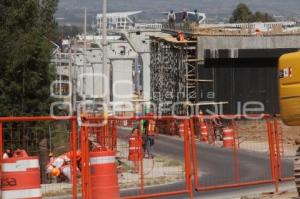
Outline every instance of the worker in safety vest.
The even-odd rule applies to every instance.
[[[131,133],[129,140],[129,147],[128,160],[133,162],[134,166],[134,172],[137,173],[139,172],[139,161],[141,161],[143,156],[142,144],[142,140],[141,135],[138,129],[136,128],[134,128]]]
[[[46,172],[47,174],[51,174],[57,181],[60,181],[59,177],[62,175],[62,171],[61,169],[65,164],[66,166],[65,155],[61,155],[61,156],[55,158],[46,165]]]
[[[142,142],[143,154],[147,153],[146,152],[146,146],[147,140],[146,129],[148,124],[147,120],[142,120],[141,123],[141,132]]]
[[[47,174],[51,174],[52,176],[57,178],[57,179],[61,178],[63,179],[64,177],[71,181],[71,167],[70,169],[71,160],[72,158],[76,158],[77,162],[77,169],[79,173],[80,171],[81,163],[81,158],[80,151],[77,151],[75,155],[73,157],[73,153],[71,152],[66,153],[55,158],[47,164],[46,168],[46,172]]]
[[[154,119],[150,119],[145,122],[146,130],[145,128],[146,140],[145,147],[146,145],[145,156],[147,153],[148,157],[149,158],[153,158],[154,156],[153,152],[154,140],[156,133],[156,121]],[[154,113],[148,113],[147,116],[154,116]]]

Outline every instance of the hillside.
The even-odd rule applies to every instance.
[[[243,2],[249,5],[250,8],[255,11],[259,11],[268,12],[276,16],[294,17],[300,15],[300,0],[284,0],[286,1],[278,0],[184,0],[184,4],[182,0],[151,0],[151,4],[149,0],[108,0],[108,9],[110,12],[119,11],[124,11],[143,10],[144,12],[139,18],[143,20],[156,20],[161,11],[162,13],[171,9],[177,10],[181,10],[185,8],[191,10],[197,9],[201,12],[205,12],[209,18],[228,18],[235,7],[239,2]],[[63,17],[65,23],[72,22],[81,22],[82,18],[83,8],[86,7],[88,11],[90,20],[101,10],[101,0],[60,0],[59,9],[57,13],[57,17]]]

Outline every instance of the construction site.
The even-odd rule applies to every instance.
[[[28,198],[93,199],[195,198],[206,199],[290,199],[298,197],[300,188],[299,135],[299,95],[300,63],[300,28],[297,23],[287,22],[219,24],[178,23],[132,24],[130,17],[141,12],[111,13],[107,14],[105,9],[103,14],[97,14],[98,31],[102,36],[88,36],[86,30],[86,12],[84,34],[74,39],[65,40],[65,47],[57,47],[52,56],[51,62],[56,68],[56,80],[51,86],[51,96],[59,100],[52,102],[49,115],[29,116],[25,115],[0,117],[0,174],[1,178],[0,199]]]

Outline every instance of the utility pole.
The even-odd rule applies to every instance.
[[[87,11],[85,7],[84,14],[84,44],[83,57],[84,55],[83,60],[83,93],[82,91],[83,95],[83,101],[86,101],[86,64],[87,66],[86,59],[86,53],[87,43],[86,39],[87,33]]]
[[[102,82],[104,83],[103,87],[105,89],[101,92],[106,94],[107,95],[103,96],[103,100],[106,105],[108,105],[110,100],[110,68],[108,64],[107,63],[107,0],[102,0],[102,38],[103,56],[103,76],[107,78],[108,82]]]

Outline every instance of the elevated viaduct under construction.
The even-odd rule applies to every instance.
[[[300,48],[300,33],[296,32],[292,33],[264,33],[251,34],[241,32],[227,31],[227,32],[222,29],[212,29],[215,31],[195,30],[188,30],[184,31],[185,39],[180,42],[176,37],[180,30],[165,29],[162,31],[169,34],[169,36],[155,36],[151,37],[151,90],[152,100],[157,106],[160,113],[165,114],[169,114],[172,112],[178,114],[186,114],[187,105],[193,106],[198,104],[201,107],[193,110],[202,110],[206,112],[215,112],[215,106],[222,106],[218,113],[231,114],[239,113],[241,106],[249,101],[258,103],[261,102],[265,112],[274,114],[279,112],[277,94],[277,62],[279,57],[285,53],[298,51]]]

